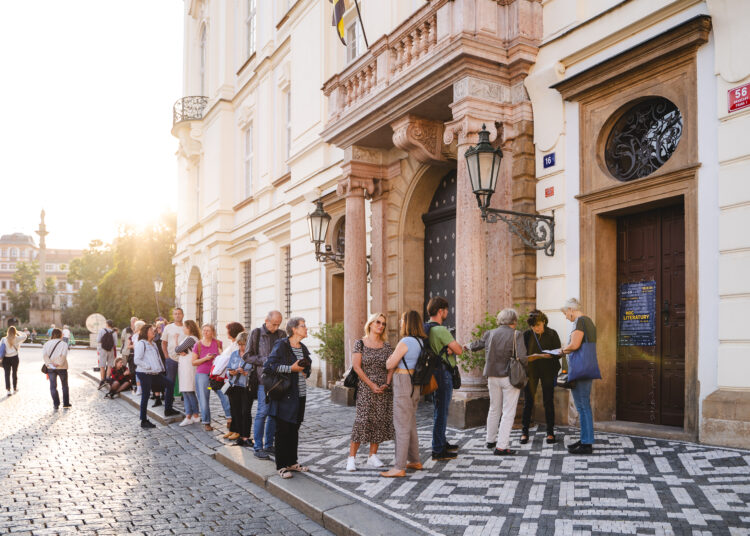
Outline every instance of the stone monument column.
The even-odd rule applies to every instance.
[[[490,140],[498,138],[496,123],[501,124],[508,115],[509,107],[504,101],[506,89],[498,83],[466,76],[454,84],[454,102],[451,106],[454,120],[445,125],[444,143],[449,144],[455,140],[457,144],[456,254],[456,316],[457,322],[456,339],[462,344],[470,343],[475,325],[482,321],[486,313],[495,314],[502,308],[512,306],[511,292],[513,279],[512,255],[510,233],[505,223],[489,224],[483,221],[470,182],[466,160],[463,154],[478,141],[478,133],[484,124],[491,134]],[[464,427],[481,425],[485,421],[488,405],[488,390],[480,367],[468,372],[462,371],[462,388],[454,393],[448,425]],[[492,200],[492,207],[510,209],[512,154],[505,154],[496,192]]]

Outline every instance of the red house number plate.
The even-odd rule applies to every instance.
[[[747,84],[734,88],[728,91],[728,111],[731,112],[739,110],[744,108],[750,106],[750,84]]]

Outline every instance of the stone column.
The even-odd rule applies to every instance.
[[[354,341],[361,336],[367,313],[367,280],[366,255],[365,190],[352,178],[341,181],[338,186],[340,195],[345,195],[346,199],[345,261],[344,266],[344,322],[346,350],[345,365],[347,369],[351,366],[351,351]]]
[[[386,237],[388,186],[387,182],[381,179],[376,181],[374,193],[371,197],[371,275],[372,313],[381,312],[387,315],[387,264]]]
[[[457,144],[456,254],[456,298],[457,340],[462,344],[470,343],[475,325],[481,321],[487,312],[495,314],[502,305],[511,306],[512,262],[508,227],[501,223],[489,224],[483,221],[472,190],[464,154],[468,148],[478,142],[478,133],[484,124],[491,134],[492,141],[498,137],[496,122],[502,122],[509,112],[503,102],[504,88],[493,82],[467,77],[454,83],[453,121],[446,124],[444,142],[448,145],[455,140]],[[488,404],[488,395],[482,370],[478,368],[468,372],[462,372],[463,387],[454,393],[449,420],[449,425],[463,427],[480,425],[485,421]],[[492,206],[506,208],[509,200],[510,180],[507,160],[503,166]]]

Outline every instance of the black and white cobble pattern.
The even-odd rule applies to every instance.
[[[316,390],[308,400],[307,414],[312,417],[302,426],[300,447],[301,461],[311,466],[313,478],[429,533],[471,536],[498,534],[557,534],[750,535],[750,452],[681,442],[597,433],[595,451],[591,456],[569,456],[563,443],[577,440],[576,430],[558,429],[558,444],[546,445],[544,431],[533,434],[531,443],[519,445],[520,431],[515,429],[512,434],[516,457],[496,457],[485,446],[484,429],[450,430],[449,439],[461,446],[458,459],[447,462],[435,462],[430,459],[431,429],[431,406],[420,404],[419,433],[424,471],[409,472],[407,479],[386,479],[379,476],[379,471],[366,466],[366,446],[361,447],[357,473],[344,470],[350,430],[341,428],[353,419],[354,408],[337,408],[329,403],[326,394]],[[315,415],[331,416],[341,412],[337,425],[322,431]],[[378,454],[386,464],[393,460],[394,443],[383,443]]]
[[[93,352],[73,351],[69,359],[71,365],[70,380],[72,409],[53,412],[48,384],[39,370],[41,363],[39,349],[22,348],[18,394],[7,398],[0,394],[0,534],[169,534],[326,535],[330,533],[295,509],[216,462],[210,455],[221,442],[197,425],[181,428],[175,425],[148,430],[140,429],[136,410],[123,402],[102,400],[104,390],[97,392],[93,383],[80,375],[80,369],[94,365]]]

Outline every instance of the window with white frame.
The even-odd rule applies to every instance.
[[[11,248],[10,251],[10,257],[13,258],[18,257],[18,252],[17,248]]]
[[[244,177],[245,197],[250,197],[253,192],[253,126],[251,122],[244,131]]]
[[[247,51],[247,56],[249,57],[256,51],[257,17],[257,0],[247,0],[246,15],[246,21],[245,19],[247,41],[246,45]]]
[[[291,89],[289,89],[285,92],[286,122],[286,159],[288,160],[290,156],[291,152],[292,135],[291,112]]]
[[[200,39],[200,96],[207,96],[206,69],[207,71],[207,42],[206,27],[205,25],[201,28]]]
[[[356,18],[346,27],[346,31],[347,63],[349,63],[353,61],[363,53],[364,49],[364,45],[361,26]]]
[[[197,223],[200,219],[200,190],[201,186],[200,165],[196,165],[195,178],[196,187],[195,188],[195,197],[194,201],[195,205],[195,218]]]

